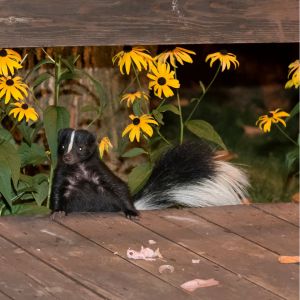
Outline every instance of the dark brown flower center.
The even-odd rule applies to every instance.
[[[271,118],[275,115],[273,113],[269,112],[267,116],[269,117],[267,118]]]
[[[5,49],[1,49],[0,52],[0,57],[4,57],[7,56],[7,51]]]
[[[125,45],[123,48],[123,51],[126,53],[130,52],[131,50],[132,52],[132,46]]]
[[[164,77],[159,77],[157,81],[160,86],[161,84],[161,86],[166,84],[167,81],[166,80]]]
[[[25,110],[29,109],[28,108],[28,106],[25,102],[24,104],[22,104],[21,108]]]
[[[9,86],[13,86],[14,85],[14,81],[12,79],[8,79],[6,82],[6,85]]]
[[[221,49],[220,53],[223,55],[227,55],[228,53],[228,51],[223,49],[222,51]]]
[[[140,119],[138,118],[134,118],[132,122],[133,122],[134,125],[136,125],[140,124]]]

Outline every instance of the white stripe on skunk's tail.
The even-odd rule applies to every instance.
[[[141,210],[148,210],[168,208],[173,206],[196,207],[217,206],[241,204],[241,200],[247,197],[247,188],[250,186],[245,172],[228,162],[213,160],[212,163],[213,172],[207,176],[188,182],[178,183],[169,188],[166,186],[164,190],[163,187],[158,191],[143,193],[140,198],[136,199],[135,204],[136,209]]]

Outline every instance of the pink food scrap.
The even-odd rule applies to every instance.
[[[162,258],[162,256],[158,247],[155,251],[149,248],[144,248],[142,245],[140,251],[136,251],[129,248],[127,251],[127,257],[131,259],[140,259],[144,260],[153,261],[157,259],[155,258]]]
[[[199,288],[210,287],[210,286],[214,286],[219,284],[219,282],[214,279],[210,278],[212,279],[205,280],[201,279],[196,279],[186,282],[181,285],[181,289],[182,288],[190,292],[192,292]]]

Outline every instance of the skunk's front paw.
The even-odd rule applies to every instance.
[[[67,213],[63,211],[53,211],[50,216],[50,219],[53,221],[58,218],[60,219],[65,216],[67,215]]]
[[[139,212],[137,210],[127,209],[124,211],[126,218],[132,219],[133,218],[138,218],[139,216]]]

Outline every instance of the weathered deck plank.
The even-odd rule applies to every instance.
[[[299,232],[298,228],[276,217],[254,208],[250,206],[241,205],[236,207],[229,206],[225,207],[217,213],[211,208],[196,209],[192,212],[205,219],[215,223],[245,238],[281,255],[298,255],[299,251],[299,245],[298,240]],[[286,207],[286,210],[291,209],[290,207]]]
[[[280,43],[299,42],[299,2],[295,0],[262,0],[258,1],[248,0],[241,1],[235,0],[226,1],[192,0],[154,0],[150,1],[132,0],[111,1],[107,0],[74,0],[66,2],[59,0],[42,0],[38,1],[22,0],[0,0],[1,7],[0,14],[0,33],[1,47],[36,47],[110,45],[148,44],[166,44],[251,43]]]
[[[100,296],[110,299],[149,299],[149,295],[154,298],[165,296],[171,299],[186,299],[187,293],[168,284],[139,268],[134,267],[133,265],[120,257],[101,247],[96,245],[83,237],[45,218],[27,218],[20,217],[16,218],[10,218],[0,219],[0,232],[7,239],[17,243],[33,255],[52,266],[56,269],[60,269],[65,275],[72,278],[92,290]],[[146,289],[140,288],[147,285]]]
[[[121,214],[74,214],[53,222],[47,217],[0,217],[0,299],[19,299],[30,300],[36,297],[44,299],[154,299],[158,297],[165,299],[268,299],[299,299],[299,266],[295,264],[283,265],[278,262],[278,253],[295,256],[299,237],[294,235],[299,227],[284,218],[293,215],[294,206],[281,204],[280,209],[287,211],[278,215],[279,211],[264,204],[264,209],[246,206],[142,212],[141,220],[134,221],[128,220]],[[159,247],[164,259],[153,262],[129,260],[126,255],[127,248],[138,250],[141,245],[148,246],[148,239],[158,242],[150,248]],[[212,277],[220,282],[218,286],[196,290],[193,294],[185,292],[179,286],[184,282],[195,278],[207,279]],[[163,264],[172,264],[176,270],[172,273],[158,273],[158,267]],[[192,264],[192,259],[199,259],[199,264]],[[294,238],[294,243],[288,242]]]
[[[81,285],[48,266],[27,253],[22,249],[12,244],[0,237],[0,268],[2,276],[0,276],[0,288],[5,294],[13,299],[32,299],[36,298],[43,299],[64,299],[72,299],[75,293],[78,299],[84,300],[89,299],[105,299],[98,296],[94,293],[88,290]]]
[[[111,216],[105,217],[91,214],[64,218],[61,222],[66,226],[86,237],[101,245],[112,252],[117,252],[117,254],[127,260],[126,252],[128,248],[136,250],[140,250],[141,246],[152,248],[154,250],[159,247],[164,259],[153,262],[136,260],[138,261],[130,260],[130,262],[134,264],[178,288],[183,283],[189,280],[196,278],[206,279],[213,278],[220,281],[220,286],[214,288],[197,290],[194,294],[201,299],[228,299],[240,299],[240,294],[245,293],[244,299],[252,300],[254,296],[260,299],[269,299],[273,295],[260,288],[254,284],[227,270],[218,265],[213,263],[191,251],[156,234],[139,225],[124,218],[122,219],[116,216]],[[165,264],[169,264],[174,266],[175,270],[172,274],[167,273],[160,275],[158,271],[159,266]],[[160,221],[160,213],[151,215],[151,222],[156,223],[159,227]],[[158,243],[149,247],[148,240],[153,240]],[[192,259],[200,259],[200,264],[192,264]],[[99,228],[99,230],[90,230],[90,228]],[[201,247],[201,240],[197,246]]]
[[[277,262],[278,256],[274,253],[236,234],[209,222],[186,210],[167,210],[159,213],[161,220],[158,222],[152,222],[152,215],[157,212],[149,212],[141,218],[140,223],[161,235],[183,246],[231,271],[244,277],[250,281],[267,290],[274,293],[274,299],[278,295],[286,299],[298,299],[298,276],[298,265],[282,265]],[[216,209],[222,214],[224,207]],[[278,239],[275,235],[274,240]]]
[[[282,219],[299,227],[299,205],[295,203],[277,203],[273,205],[271,204],[264,204],[260,203],[262,204],[255,204],[251,205],[265,212]]]

